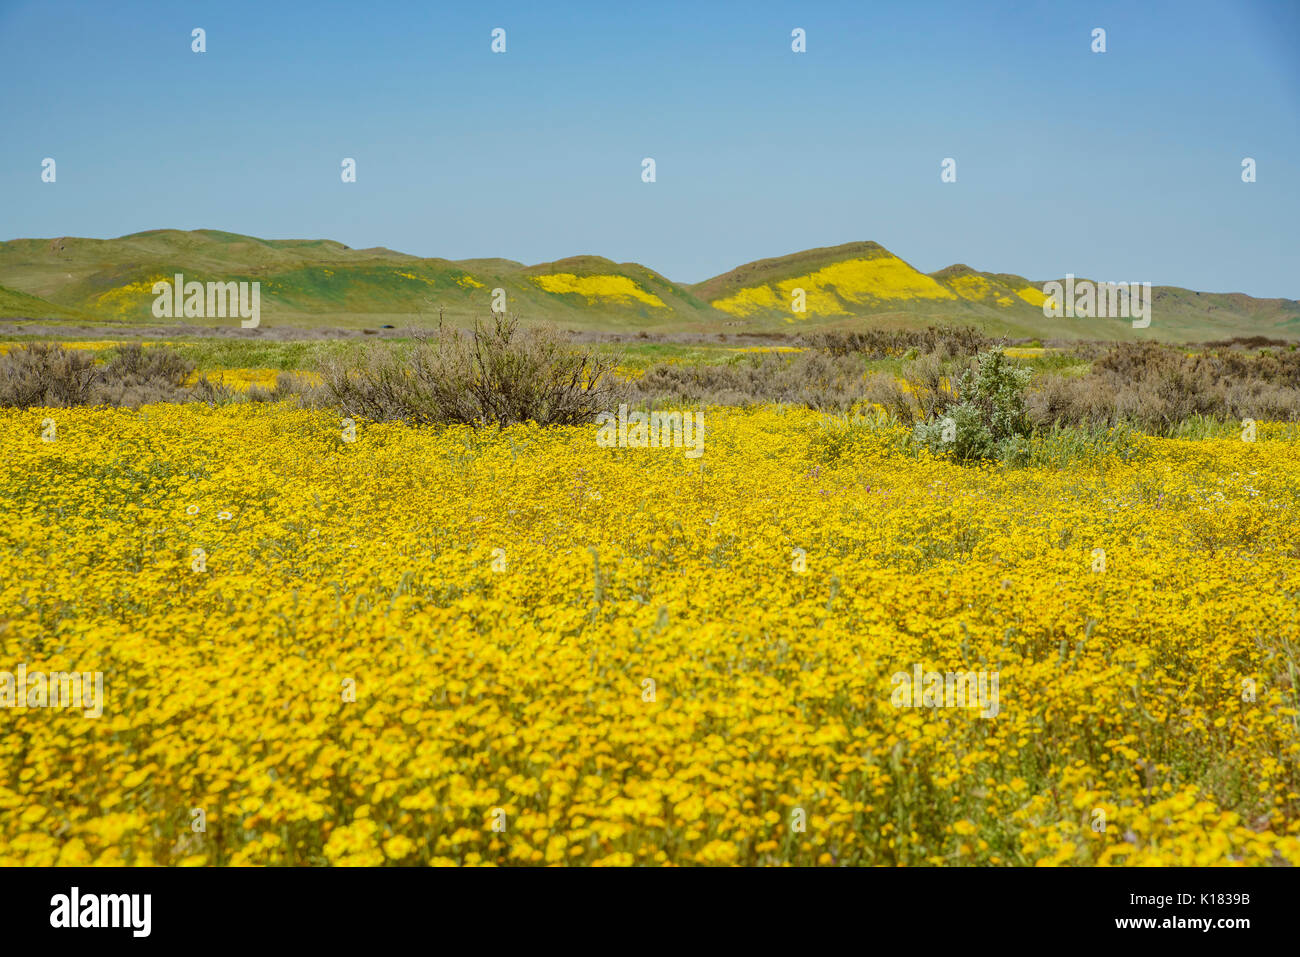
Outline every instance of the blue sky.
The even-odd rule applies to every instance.
[[[0,239],[70,235],[106,238],[151,228],[216,228],[268,238],[324,238],[453,259],[498,256],[534,263],[583,253],[642,263],[680,282],[698,281],[750,260],[857,240],[874,239],[926,272],[957,262],[1042,279],[1066,274],[1300,299],[1300,2],[1156,3],[727,2],[399,3],[274,2],[87,3],[0,1]],[[342,157],[357,159],[358,182],[340,182]],[[507,29],[507,53],[490,52],[492,28]],[[1090,52],[1092,28],[1107,29],[1107,53]],[[939,182],[944,157],[957,159],[957,183]],[[657,160],[657,183],[641,182],[641,158]],[[207,30],[207,53],[190,52],[193,27]],[[791,53],[790,31],[807,30],[807,53]],[[1241,160],[1257,160],[1258,182],[1241,183]],[[41,183],[41,160],[57,160],[57,183]]]

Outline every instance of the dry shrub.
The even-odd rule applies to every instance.
[[[915,424],[921,417],[913,396],[896,377],[887,373],[872,373],[865,378],[863,385],[863,398],[866,402],[883,409],[890,419],[909,426]]]
[[[102,369],[102,377],[105,382],[127,387],[144,384],[155,385],[169,385],[175,388],[183,386],[194,369],[194,363],[165,347],[153,347],[146,349],[139,344],[124,344],[116,348]]]
[[[501,425],[530,421],[544,425],[585,423],[617,402],[620,382],[612,375],[617,359],[572,349],[551,326],[520,330],[515,319],[496,315],[490,324],[478,323],[469,334],[441,326],[435,339],[421,339],[406,357],[384,347],[367,351],[360,359],[349,362],[336,361],[325,366],[318,400],[349,415],[378,421],[399,420],[416,423],[459,423]]]
[[[135,408],[150,403],[197,401],[224,402],[238,398],[238,394],[221,384],[202,379],[190,387],[185,385],[195,366],[174,351],[162,346],[151,346],[146,349],[137,344],[117,346],[102,363],[97,363],[93,353],[56,344],[35,343],[13,350],[0,358],[0,406],[23,408],[39,407],[110,406]]]
[[[750,354],[724,365],[657,364],[629,385],[629,395],[636,401],[747,406],[769,403],[796,404],[824,411],[844,412],[863,403],[881,406],[899,420],[910,423],[942,412],[955,401],[948,382],[945,361],[938,352],[929,354],[903,365],[903,384],[887,373],[864,373],[864,355],[856,351],[838,352],[820,348],[791,356],[771,353]]]
[[[247,394],[242,394],[219,379],[215,381],[203,376],[187,389],[175,392],[171,401],[180,402],[189,401],[202,402],[211,405],[215,405],[241,401],[248,398]]]
[[[963,358],[975,355],[993,346],[995,342],[971,326],[940,326],[932,325],[920,330],[896,330],[873,328],[849,331],[831,331],[810,335],[806,341],[812,347],[836,356],[857,354],[864,358],[875,359],[903,356],[914,350],[917,355],[937,355],[940,360]]]
[[[902,376],[919,411],[919,418],[927,419],[944,414],[956,401],[947,373],[939,356],[931,354],[912,361],[903,368]]]
[[[845,411],[867,397],[861,357],[851,355],[835,355],[822,351],[809,351],[789,357],[771,353],[747,354],[736,361],[722,365],[656,364],[628,385],[628,397],[634,401],[741,406],[749,406],[772,402],[802,405],[821,410]]]
[[[1296,346],[1295,342],[1287,340],[1271,338],[1260,335],[1252,336],[1239,336],[1226,339],[1203,342],[1202,346],[1208,348],[1229,348],[1256,349],[1264,347],[1280,347],[1294,350]]]
[[[151,347],[147,349],[138,344],[126,344],[116,348],[105,363],[97,369],[97,379],[91,404],[129,407],[133,408],[152,403],[184,401],[191,398],[184,385],[194,369],[194,364],[166,347]]]
[[[1171,434],[1182,422],[1197,418],[1219,420],[1251,418],[1288,421],[1300,418],[1300,352],[1255,355],[1237,350],[1222,350],[1191,356],[1177,348],[1150,343],[1113,345],[1095,360],[1088,374],[1077,378],[1040,376],[1028,397],[1029,416],[1036,425],[1118,425],[1123,422],[1157,434]]]
[[[276,385],[270,389],[255,385],[248,388],[243,396],[250,402],[272,402],[296,398],[302,405],[314,405],[313,397],[317,390],[316,386],[306,377],[297,373],[281,372],[276,375]]]
[[[21,408],[40,407],[64,407],[90,404],[97,374],[93,355],[85,351],[65,349],[62,345],[37,343],[12,350],[0,358],[0,406]]]

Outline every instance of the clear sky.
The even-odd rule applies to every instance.
[[[535,263],[583,253],[642,263],[680,282],[695,282],[754,259],[857,240],[876,240],[926,272],[957,262],[1040,280],[1066,274],[1300,299],[1300,1],[1148,2],[708,2],[276,2],[0,2],[0,239],[70,235],[107,238],[152,228],[216,228],[268,238],[324,238],[452,259],[497,256]],[[957,159],[957,183],[940,183],[940,162]],[[357,160],[357,183],[340,182],[342,158]],[[193,27],[207,30],[207,53],[190,52]],[[1242,158],[1257,160],[1257,183],[1241,182]],[[807,53],[791,52],[791,29],[806,29]],[[1094,27],[1107,30],[1107,53],[1090,52]],[[40,182],[44,157],[57,160],[57,183]],[[656,159],[657,183],[641,182],[642,158]],[[506,54],[489,50],[494,27],[506,29]]]

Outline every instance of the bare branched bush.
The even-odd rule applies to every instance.
[[[170,385],[176,388],[183,386],[194,369],[194,363],[165,347],[152,347],[148,349],[133,343],[116,347],[102,369],[102,378],[107,382],[125,386],[143,384]]]
[[[191,386],[186,385],[195,365],[166,347],[131,344],[116,347],[103,363],[97,363],[93,353],[56,344],[32,344],[11,351],[0,359],[0,406],[23,408],[38,407],[105,406],[136,407],[152,403],[197,401],[216,402],[231,401],[235,396],[234,391],[203,379]]]
[[[138,407],[149,403],[184,401],[191,398],[184,386],[194,369],[194,364],[166,347],[151,347],[147,349],[138,344],[126,344],[117,347],[103,365],[98,368],[91,404],[130,407]]]
[[[269,389],[259,386],[250,386],[244,395],[250,402],[272,402],[293,399],[306,406],[318,404],[312,401],[312,396],[317,390],[314,384],[301,374],[289,372],[279,372],[276,377],[275,386]]]
[[[219,405],[243,400],[249,396],[225,384],[220,378],[214,380],[204,375],[186,390],[176,390],[168,401],[179,402],[193,401],[206,403],[210,405]]]
[[[1276,353],[1253,354],[1233,348],[1191,355],[1177,348],[1150,343],[1113,345],[1096,359],[1087,375],[1080,377],[1040,376],[1029,394],[1027,405],[1030,418],[1037,426],[1067,425],[1114,426],[1125,423],[1156,434],[1173,435],[1182,422],[1198,419],[1219,420],[1250,418],[1290,421],[1300,418],[1300,353],[1287,350]]]
[[[886,373],[874,373],[867,376],[863,385],[863,399],[868,403],[882,408],[891,420],[909,426],[914,425],[921,417],[920,410],[908,389],[894,376]]]
[[[401,420],[416,423],[466,423],[478,425],[503,425],[531,421],[544,425],[586,423],[616,403],[621,382],[613,375],[617,359],[571,348],[550,326],[519,329],[516,319],[495,315],[490,324],[480,322],[468,333],[442,326],[434,339],[420,339],[406,357],[383,348],[367,351],[359,361],[328,363],[322,371],[321,400],[349,415],[378,421]]]
[[[942,362],[937,355],[930,354],[911,361],[903,369],[902,376],[920,412],[921,417],[927,419],[941,415],[957,401]]]
[[[60,345],[38,343],[11,350],[0,359],[0,406],[23,408],[38,407],[66,407],[90,404],[97,376],[93,355],[84,351],[67,349]]]
[[[914,351],[918,355],[937,355],[940,360],[958,359],[973,356],[993,345],[994,341],[971,326],[931,326],[919,330],[870,328],[850,331],[833,331],[814,334],[806,339],[812,348],[827,352],[834,356],[855,354],[870,359],[900,357]]]
[[[768,353],[750,354],[725,365],[691,365],[661,362],[647,370],[645,374],[628,384],[628,395],[633,401],[748,406],[771,402],[795,404],[822,410],[844,411],[867,398],[862,358],[850,355],[833,356],[827,352],[809,351],[792,356]]]

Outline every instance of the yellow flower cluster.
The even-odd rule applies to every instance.
[[[274,368],[259,367],[254,368],[203,369],[194,371],[187,380],[187,384],[192,385],[203,377],[238,391],[247,391],[253,387],[273,389],[282,370]],[[316,372],[294,372],[295,376],[304,383],[318,384],[322,378]]]
[[[155,297],[153,291],[154,284],[161,281],[173,281],[171,276],[158,275],[143,280],[110,289],[96,297],[96,303],[105,308],[113,310],[122,315],[126,315],[148,310]]]
[[[1032,305],[1041,307],[1046,298],[1039,288],[1031,286],[1013,287],[1001,282],[994,283],[987,278],[976,274],[967,274],[951,277],[947,281],[960,297],[977,301],[985,301],[992,299],[1000,306],[1010,306],[1015,304],[1012,294]]]
[[[0,864],[1230,864],[1300,863],[1300,733],[1296,700],[1300,615],[1297,444],[1278,426],[1261,425],[1256,442],[1142,440],[1139,457],[1058,471],[966,467],[899,451],[898,434],[788,409],[708,410],[705,456],[691,461],[672,449],[598,448],[595,427],[481,430],[358,423],[351,437],[336,416],[277,404],[0,412],[0,672],[103,672],[103,717],[64,707],[0,708]],[[997,673],[1000,701],[994,718],[968,708],[894,706],[893,677],[924,670]]]
[[[771,284],[745,288],[712,303],[714,307],[735,315],[746,316],[759,311],[778,308],[791,310],[796,290],[804,290],[804,312],[792,314],[791,320],[815,316],[848,315],[843,303],[859,304],[888,300],[951,300],[959,297],[932,278],[918,271],[899,258],[887,255],[869,259],[853,259],[832,264],[808,274]]]
[[[665,303],[655,294],[648,292],[633,280],[625,276],[609,275],[580,276],[570,273],[557,273],[531,277],[532,281],[546,292],[556,294],[577,294],[583,296],[589,305],[603,302],[629,305],[636,301],[658,308],[667,308]]]

